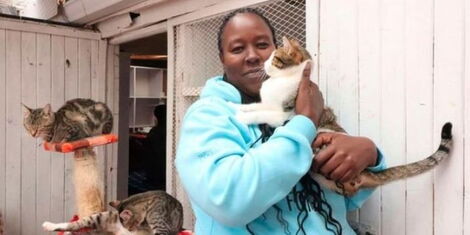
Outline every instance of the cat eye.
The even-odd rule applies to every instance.
[[[285,63],[282,58],[278,56],[274,56],[273,59],[283,64],[285,64]]]

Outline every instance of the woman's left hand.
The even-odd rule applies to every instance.
[[[346,135],[339,133],[320,133],[317,137],[313,144],[314,149],[320,147],[326,144],[328,146],[317,153],[313,161],[313,168],[314,172],[318,172],[331,180],[338,181],[342,183],[351,180],[357,176],[366,168],[376,164],[377,156],[377,150],[375,144],[370,139],[363,137],[357,137]]]

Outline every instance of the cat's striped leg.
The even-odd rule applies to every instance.
[[[68,230],[69,226],[70,223],[52,223],[47,221],[43,223],[42,226],[43,227],[45,231],[64,231]]]

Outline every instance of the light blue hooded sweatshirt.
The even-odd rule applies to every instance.
[[[286,125],[277,128],[269,140],[264,143],[256,142],[261,134],[258,125],[244,125],[236,120],[234,107],[230,103],[241,104],[241,97],[236,88],[218,76],[207,81],[200,98],[186,112],[181,131],[176,160],[176,167],[183,185],[190,199],[196,218],[195,231],[196,235],[249,235],[246,225],[257,235],[269,235],[286,234],[285,228],[277,218],[278,213],[273,206],[277,205],[282,211],[282,217],[287,223],[289,232],[294,235],[298,229],[297,217],[299,212],[293,200],[292,189],[308,171],[312,162],[312,154],[311,144],[316,135],[316,129],[313,122],[305,116],[296,115]],[[363,190],[349,199],[323,188],[326,199],[332,208],[333,217],[342,224],[343,234],[354,234],[346,219],[347,210],[358,209],[373,190]],[[307,235],[333,234],[325,228],[324,218],[312,209],[303,225]],[[375,171],[384,169],[385,165],[380,152],[377,166],[369,169]],[[255,142],[254,147],[249,148]]]

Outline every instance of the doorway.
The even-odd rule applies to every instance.
[[[162,33],[151,36],[126,43],[120,45],[120,53],[130,56],[128,91],[127,97],[120,97],[128,101],[127,112],[121,112],[121,115],[127,115],[125,118],[129,120],[127,124],[129,149],[128,150],[128,172],[127,183],[129,196],[134,194],[151,190],[165,190],[166,180],[166,149],[167,83],[167,33]]]

